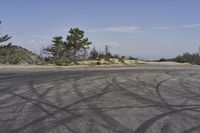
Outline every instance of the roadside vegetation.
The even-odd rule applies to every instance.
[[[45,60],[55,64],[58,65],[68,64],[71,63],[78,64],[78,61],[82,59],[86,58],[89,47],[92,43],[93,42],[90,42],[88,38],[84,36],[84,31],[79,29],[80,28],[71,28],[69,31],[69,35],[67,35],[66,40],[65,39],[64,41],[62,36],[59,36],[53,37],[52,44],[49,46],[43,49],[43,50],[45,54]]]
[[[110,47],[109,45],[105,45],[103,50],[98,50],[93,46],[92,50],[91,48],[92,42],[87,38],[89,37],[85,37],[85,32],[82,30],[78,28],[71,28],[66,36],[67,37],[57,36],[53,37],[52,40],[52,44],[42,49],[40,55],[38,55],[26,49],[19,46],[13,45],[9,42],[8,44],[8,42],[11,38],[11,36],[7,34],[5,35],[0,36],[0,64],[53,64],[61,66],[66,65],[77,65],[82,61],[91,61],[93,62],[89,64],[97,65],[108,64],[115,64],[116,60],[121,63],[125,63],[124,60],[129,58],[130,59],[136,59],[132,57],[128,57],[117,55],[113,55],[111,52]]]
[[[181,55],[180,55],[175,58],[175,61],[181,63],[187,63],[200,65],[200,54],[198,53],[185,53]]]
[[[11,43],[6,43],[7,41],[11,39],[11,36],[9,36],[7,33],[6,35],[2,35],[2,36],[0,36],[0,45],[3,45],[3,44],[9,46],[11,45]],[[0,21],[0,24],[3,23]],[[5,43],[6,43],[6,44]]]
[[[11,38],[11,36],[7,34],[0,36],[0,64],[42,64],[43,62],[38,55],[26,49],[19,46],[13,45],[9,41]],[[1,20],[0,23],[1,25]]]
[[[161,58],[160,57],[159,62],[165,62],[168,61],[164,58]]]
[[[112,54],[110,45],[105,45],[103,50],[100,50],[92,46],[92,50],[91,48],[92,42],[85,36],[85,32],[82,30],[78,28],[71,28],[66,36],[67,37],[57,36],[53,37],[52,40],[52,44],[42,49],[40,56],[26,49],[19,46],[13,45],[9,42],[11,38],[11,36],[7,34],[3,35],[0,32],[0,64],[53,64],[61,66],[66,65],[77,65],[82,61],[91,61],[90,65],[115,64],[126,64],[128,60],[138,64],[138,62],[143,63],[140,60],[131,56],[125,57],[127,56],[121,56],[117,54]],[[200,65],[200,52],[198,53],[185,53],[176,57],[175,59],[169,59],[161,58],[158,62],[174,61],[180,63],[187,63],[196,64]],[[1,20],[0,23],[1,25]]]

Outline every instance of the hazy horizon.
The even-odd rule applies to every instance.
[[[16,1],[10,0],[1,0],[0,9],[0,20],[2,23],[0,26],[0,33],[13,35],[11,41],[13,44],[22,46],[30,50],[38,52],[41,48],[51,44],[52,37],[60,35],[65,38],[69,29],[71,28],[78,27],[85,31],[86,36],[94,43],[91,47],[95,46],[99,49],[104,47],[104,45],[110,45],[112,52],[128,56],[128,55],[145,59],[173,58],[174,57],[185,52],[197,52],[200,45],[200,40],[198,35],[200,31],[200,19],[198,14],[200,11],[200,1],[196,0],[173,0],[168,1],[154,0],[148,1],[150,0],[103,0],[99,1],[87,0],[57,0],[59,1],[51,0],[20,0]]]

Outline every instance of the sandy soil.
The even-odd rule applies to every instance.
[[[105,70],[124,69],[133,69],[138,68],[140,69],[148,67],[149,69],[166,67],[166,69],[169,68],[173,67],[175,69],[179,67],[184,67],[187,69],[189,69],[191,67],[199,69],[200,67],[197,65],[192,65],[187,63],[183,63],[167,62],[147,62],[137,63],[139,62],[132,63],[134,62],[124,64],[120,63],[119,64],[99,65],[95,65],[94,66],[94,61],[84,61],[84,62],[79,64],[79,65],[64,66],[46,65],[0,65],[0,70],[1,72],[14,71],[12,72],[19,71],[57,71],[76,70],[91,70],[96,69],[101,70]],[[92,63],[93,65],[91,65]]]

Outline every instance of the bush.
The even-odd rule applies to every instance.
[[[99,54],[97,50],[94,48],[93,49],[90,53],[90,57],[89,58],[94,60],[98,58]]]
[[[101,65],[101,62],[99,61],[97,61],[97,65]]]
[[[158,61],[161,62],[166,62],[166,59],[162,58]]]
[[[137,60],[137,59],[131,56],[129,56],[128,59],[131,60]]]
[[[19,64],[19,61],[15,59],[14,61],[10,62],[10,64],[14,64],[15,65]]]
[[[182,55],[180,55],[175,58],[175,61],[181,63],[187,63],[196,64],[200,65],[200,55],[196,53],[193,54],[189,53],[185,53]]]
[[[110,61],[110,58],[108,57],[103,58],[106,60],[104,61]]]
[[[113,57],[117,59],[120,58],[120,55],[115,54]]]
[[[124,59],[122,58],[117,59],[120,61],[118,62],[125,63]]]
[[[121,56],[121,59],[126,59],[126,57],[125,56]]]
[[[63,63],[60,61],[55,61],[55,64],[58,66],[63,66]]]
[[[175,62],[184,63],[187,61],[180,55],[175,58]]]
[[[79,64],[77,61],[73,63],[76,65],[80,65]]]

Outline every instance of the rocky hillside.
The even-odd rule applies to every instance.
[[[13,45],[3,45],[5,46],[0,46],[0,64],[41,64],[42,62],[42,61],[39,57],[39,56],[28,50],[19,46]]]

